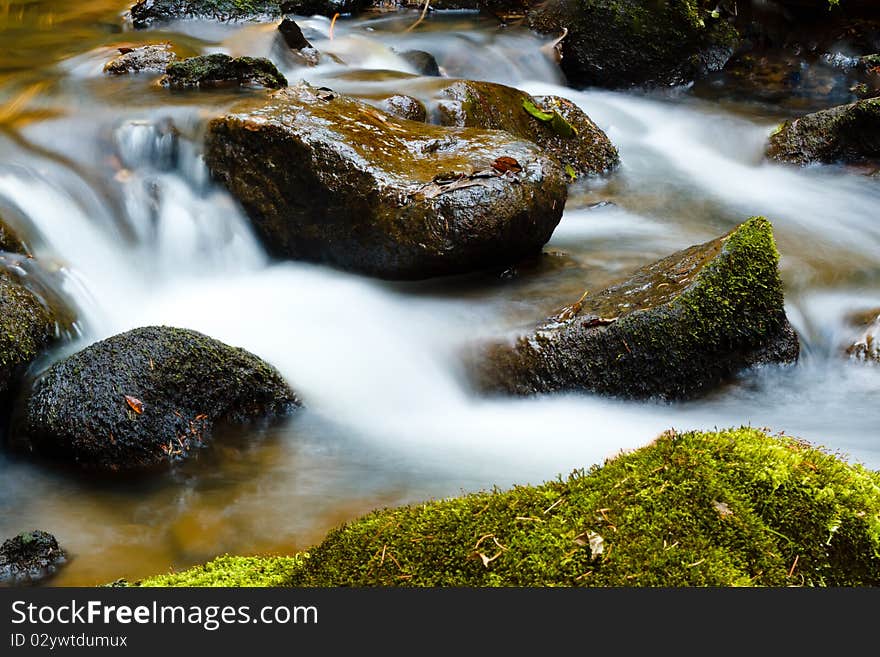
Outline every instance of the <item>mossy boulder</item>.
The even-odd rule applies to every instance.
[[[798,119],[784,122],[770,137],[766,153],[769,158],[777,161],[800,165],[815,163],[850,163],[880,160],[880,98],[872,98],[806,115]]]
[[[272,62],[266,58],[244,57],[234,57],[221,53],[214,53],[173,62],[166,67],[166,74],[161,81],[163,85],[173,87],[208,87],[228,85],[245,85],[260,86],[271,89],[277,89],[287,86],[287,81]]]
[[[314,261],[389,279],[418,279],[485,269],[511,262],[540,251],[559,222],[567,195],[565,175],[558,163],[533,144],[497,131],[445,128],[398,119],[367,104],[324,89],[301,85],[273,93],[267,99],[246,101],[208,124],[205,160],[212,172],[242,203],[268,250],[278,256]],[[501,157],[517,162],[519,170],[495,169]]]
[[[191,568],[181,572],[149,577],[131,584],[124,580],[118,581],[114,585],[130,585],[148,587],[274,587],[287,585],[302,566],[308,556],[301,554],[289,556],[235,556],[225,555],[217,558],[208,563]]]
[[[178,58],[171,48],[170,44],[150,44],[137,47],[122,47],[118,49],[120,54],[105,64],[103,71],[108,74],[115,75],[130,74],[143,72],[164,73],[168,65]]]
[[[771,436],[750,427],[712,432],[665,433],[648,445],[553,482],[380,510],[333,530],[321,544],[291,563],[287,584],[295,586],[585,586],[589,587],[880,586],[880,475],[798,440]],[[178,586],[218,585],[239,580],[260,582],[260,564],[225,559],[178,574],[147,578],[141,585]],[[277,565],[267,560],[268,582],[276,582]]]
[[[41,530],[27,531],[4,541],[0,547],[0,584],[11,585],[31,584],[44,580],[54,574],[67,560],[67,555],[53,535]]]
[[[778,257],[769,220],[756,216],[717,240],[687,248],[641,269],[624,282],[597,293],[587,294],[543,323],[535,332],[512,343],[492,344],[479,355],[473,369],[476,384],[481,390],[519,394],[580,390],[631,398],[687,399],[705,393],[749,366],[766,363],[789,363],[798,359],[799,342],[784,313],[782,286],[777,267]]]
[[[619,165],[619,153],[605,133],[573,102],[557,96],[532,97],[521,90],[495,83],[465,80],[457,80],[440,92],[442,98],[437,107],[436,120],[440,125],[476,127],[485,129],[504,130],[516,136],[536,143],[575,173],[583,175],[607,173]],[[543,115],[545,120],[536,117]]]
[[[529,24],[537,31],[559,36],[567,29],[567,34],[561,43],[561,67],[572,85],[618,88],[639,85],[667,85],[687,83],[712,71],[720,70],[732,54],[739,38],[735,29],[721,16],[713,19],[712,12],[718,3],[699,0],[550,0],[527,11]]]
[[[143,28],[175,20],[197,18],[221,21],[246,21],[275,19],[281,15],[280,0],[141,0],[130,8],[130,18],[134,28]]]
[[[279,373],[272,367],[254,355],[194,331],[168,327],[140,328],[100,341],[51,366],[35,382],[23,401],[24,417],[17,423],[9,441],[13,449],[73,463],[84,468],[105,471],[138,470],[185,460],[209,445],[217,424],[267,421],[288,415],[300,402]]]

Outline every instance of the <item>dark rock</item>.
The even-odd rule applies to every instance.
[[[441,73],[436,59],[432,54],[425,51],[415,50],[407,50],[398,55],[412,66],[415,71],[421,75],[436,77],[440,77]]]
[[[26,254],[27,250],[26,246],[16,231],[0,216],[0,250],[11,253]]]
[[[176,60],[177,56],[171,49],[170,44],[153,44],[132,48],[118,48],[121,54],[105,64],[103,69],[105,73],[117,75],[144,72],[153,72],[164,73],[168,64]]]
[[[370,5],[370,0],[285,0],[280,4],[284,14],[294,14],[304,16],[321,15],[327,17],[331,17],[337,13],[341,15],[357,13]]]
[[[233,84],[241,85],[245,84],[262,86],[267,88],[276,89],[287,86],[286,78],[281,74],[270,60],[264,58],[244,57],[234,58],[222,53],[216,53],[186,59],[169,65],[162,80],[162,84],[173,87],[214,86]]]
[[[593,123],[591,119],[571,101],[555,96],[534,98],[517,89],[489,82],[458,80],[442,91],[440,95],[446,99],[439,103],[436,120],[441,125],[474,127],[506,131],[518,137],[533,141],[573,170],[575,174],[585,175],[607,173],[619,164],[618,152],[605,133]],[[525,101],[550,114],[556,112],[564,120],[560,123],[539,120],[525,109]],[[573,129],[570,133],[565,125]]]
[[[383,100],[381,104],[381,109],[386,112],[399,118],[420,122],[424,123],[427,119],[427,110],[424,103],[413,97],[404,95],[395,95]]]
[[[320,60],[320,53],[312,45],[305,36],[297,23],[288,17],[284,17],[278,28],[284,45],[273,49],[273,55],[280,54],[281,61],[292,65],[316,66]]]
[[[872,161],[880,158],[880,98],[873,98],[807,115],[793,121],[786,121],[771,135],[766,153],[769,158],[777,161],[801,165],[817,162],[828,163],[844,162],[853,163]]]
[[[561,43],[562,68],[571,83],[578,86],[597,86],[614,88],[644,85],[670,85],[687,83],[709,72],[721,69],[732,54],[738,39],[737,31],[722,17],[714,19],[698,0],[682,0],[672,3],[653,0],[550,0],[527,11],[531,28],[546,34],[560,35],[567,29],[567,34]]]
[[[313,48],[312,44],[307,40],[298,24],[293,20],[285,16],[278,27],[278,28],[283,37],[286,44],[293,50],[300,50],[306,48]]]
[[[53,365],[36,380],[22,404],[25,416],[14,428],[9,443],[13,449],[74,463],[88,469],[111,471],[144,469],[189,458],[199,449],[209,445],[214,427],[221,423],[239,423],[283,417],[300,403],[277,370],[247,351],[227,345],[195,331],[165,327],[145,327],[105,339]]]
[[[585,296],[550,319],[529,336],[518,339],[515,343],[490,345],[473,369],[478,386],[483,390],[519,394],[580,390],[631,398],[688,399],[707,392],[746,367],[763,363],[790,363],[798,358],[799,342],[784,312],[782,286],[777,268],[778,258],[770,223],[762,217],[753,218],[721,238],[676,253],[636,272],[629,280],[598,293]]]
[[[267,20],[277,18],[281,13],[279,0],[140,0],[129,10],[133,28],[144,28],[159,23],[182,19],[199,18],[225,21]]]
[[[847,319],[849,326],[857,331],[857,335],[853,337],[845,352],[854,360],[859,361],[880,363],[880,307],[869,310],[851,314]]]
[[[386,278],[414,279],[486,269],[505,264],[539,251],[559,222],[567,193],[563,170],[534,145],[498,131],[445,128],[396,119],[367,104],[324,90],[302,85],[271,94],[267,100],[246,102],[209,123],[205,159],[210,169],[242,203],[268,250],[275,255],[321,262]],[[502,175],[491,166],[502,156],[516,160],[523,170]]]
[[[41,530],[34,530],[29,532],[24,532],[12,538],[5,540],[0,548],[0,584],[17,585],[35,583],[52,575],[67,561],[67,556],[53,535]]]

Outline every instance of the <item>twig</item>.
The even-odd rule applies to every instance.
[[[792,565],[788,573],[788,578],[792,577],[793,574],[797,565],[799,559],[799,555],[796,555],[796,556]]]
[[[425,0],[425,2],[420,15],[418,19],[410,26],[404,32],[409,32],[416,28],[424,19],[429,8],[430,4],[430,0]]]
[[[329,31],[329,40],[333,40],[334,36],[334,30],[335,22],[340,15],[337,11],[333,16],[331,20]]]

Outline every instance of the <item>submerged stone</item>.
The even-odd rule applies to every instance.
[[[814,113],[782,124],[770,137],[766,153],[769,158],[781,162],[804,165],[816,162],[825,163],[856,163],[880,159],[880,98],[872,98]]]
[[[777,267],[778,257],[769,220],[756,216],[717,240],[685,249],[637,271],[629,280],[595,294],[588,294],[541,325],[534,333],[515,342],[491,345],[479,357],[473,371],[478,387],[487,391],[521,394],[579,390],[631,398],[686,399],[702,395],[749,366],[766,363],[790,363],[798,360],[799,342],[784,313],[782,286]]]
[[[285,416],[300,403],[277,370],[246,350],[230,346],[195,331],[166,327],[138,328],[94,344],[53,365],[35,381],[22,403],[24,416],[11,434],[10,446],[19,451],[70,462],[87,469],[112,471],[143,469],[185,460],[210,444],[215,425],[268,420]]]
[[[547,34],[567,36],[560,42],[562,68],[571,83],[577,86],[627,87],[637,85],[669,85],[687,83],[712,71],[720,70],[732,54],[738,39],[737,31],[722,17],[714,18],[712,12],[714,6],[706,8],[699,0],[679,0],[675,2],[658,2],[654,0],[549,0],[528,9],[528,22],[533,29]]]
[[[169,64],[166,70],[166,74],[162,79],[162,84],[173,87],[218,86],[231,84],[244,85],[255,85],[275,89],[287,86],[287,81],[272,62],[266,58],[244,57],[234,57],[221,53],[215,53],[190,58]]]
[[[848,316],[848,324],[857,331],[857,335],[847,347],[846,352],[853,360],[865,362],[875,362],[880,364],[880,308],[875,308]]]
[[[424,104],[419,100],[411,96],[403,95],[394,95],[383,100],[380,105],[382,110],[396,117],[417,122],[425,122],[427,119],[427,110]]]
[[[533,141],[579,175],[603,174],[612,170],[619,164],[619,153],[605,133],[573,102],[557,96],[533,97],[518,89],[484,81],[458,80],[442,90],[436,118],[441,125],[474,127],[506,131],[518,137]]]
[[[419,50],[408,50],[400,53],[400,57],[406,61],[418,74],[433,77],[439,77],[441,74],[437,60],[431,53]]]
[[[397,119],[369,105],[325,89],[302,85],[271,94],[268,99],[248,101],[208,124],[205,160],[212,172],[240,200],[268,250],[278,256],[316,261],[385,278],[414,279],[474,271],[509,263],[539,251],[560,220],[567,193],[562,168],[533,144],[497,131],[446,128]],[[518,171],[493,167],[502,157],[516,161]]]
[[[130,18],[134,28],[145,28],[157,24],[181,19],[198,18],[224,21],[270,20],[281,15],[280,0],[141,0],[130,8]]]
[[[32,530],[6,540],[0,546],[0,584],[13,585],[32,584],[50,577],[67,561],[67,556],[53,535],[41,530]]]
[[[118,56],[106,63],[103,69],[105,73],[116,75],[146,72],[164,73],[168,65],[177,59],[176,55],[171,49],[171,44],[153,44],[133,48],[120,47]]]

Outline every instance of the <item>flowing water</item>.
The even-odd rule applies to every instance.
[[[275,26],[184,21],[141,33],[124,28],[120,0],[91,0],[73,7],[60,0],[0,1],[0,214],[24,235],[36,258],[24,262],[2,255],[35,290],[65,298],[78,310],[73,340],[46,358],[41,366],[95,341],[137,326],[162,324],[193,328],[258,354],[278,367],[309,405],[283,426],[260,436],[227,435],[197,460],[152,480],[98,481],[52,466],[0,455],[0,537],[37,527],[54,533],[74,557],[51,584],[90,585],[184,567],[222,553],[287,553],[313,545],[331,527],[376,507],[519,483],[538,483],[646,443],[663,430],[751,425],[800,436],[874,468],[880,467],[880,368],[849,362],[843,353],[846,313],[880,305],[880,184],[857,171],[826,166],[796,170],[762,162],[763,142],[786,111],[745,97],[678,89],[648,94],[568,89],[542,38],[465,13],[431,18],[407,32],[416,15],[380,15],[352,20],[303,19],[301,24],[318,50],[336,55],[313,69],[296,68],[279,49]],[[120,45],[171,41],[183,55],[210,52],[271,56],[292,82],[300,79],[371,99],[393,91],[429,98],[436,82],[416,76],[397,52],[412,48],[433,52],[446,76],[505,82],[535,94],[559,94],[578,102],[619,147],[623,166],[608,178],[574,187],[563,219],[542,256],[506,272],[404,284],[377,281],[311,265],[273,261],[265,255],[232,198],[212,183],[200,158],[199,136],[206,120],[252,90],[172,92],[155,86],[156,75],[104,77],[102,67]],[[699,401],[671,404],[626,402],[576,394],[512,400],[482,399],[470,392],[459,368],[461,350],[476,338],[522,331],[587,290],[595,290],[676,249],[713,238],[756,213],[770,217],[776,231],[789,316],[802,338],[802,357],[797,366],[761,368]]]

